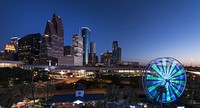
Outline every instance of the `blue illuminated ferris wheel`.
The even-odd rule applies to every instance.
[[[158,58],[153,60],[148,64],[142,77],[143,85],[144,90],[146,94],[149,98],[150,100],[155,101],[161,103],[168,103],[172,102],[176,100],[180,97],[184,90],[186,85],[186,80],[187,78],[185,70],[181,63],[175,59],[170,57],[165,57],[161,58]]]

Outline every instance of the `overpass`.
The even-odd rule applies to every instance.
[[[200,72],[198,71],[186,71],[186,72],[198,75],[200,75]]]
[[[24,69],[32,69],[36,68],[45,69],[49,69],[53,71],[54,70],[88,70],[92,71],[107,70],[143,70],[143,68],[126,67],[92,67],[78,66],[39,66],[29,65],[25,65],[21,67]]]

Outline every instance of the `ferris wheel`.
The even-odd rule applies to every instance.
[[[176,100],[180,97],[184,90],[185,89],[187,77],[186,74],[184,67],[182,66],[180,62],[173,58],[169,57],[164,57],[162,58],[158,58],[153,60],[148,64],[142,77],[143,85],[144,90],[146,94],[149,99],[155,102],[164,103],[168,103],[172,102]]]

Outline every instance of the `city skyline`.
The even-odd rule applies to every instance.
[[[0,24],[1,31],[0,32],[1,39],[0,40],[0,50],[4,49],[6,44],[10,42],[10,38],[14,36],[22,37],[28,34],[39,33],[44,34],[46,22],[52,16],[53,12],[62,17],[64,28],[64,45],[71,45],[72,35],[78,33],[80,34],[81,28],[85,26],[91,28],[91,40],[96,43],[97,55],[98,55],[112,49],[112,42],[116,40],[119,42],[119,45],[122,49],[122,61],[138,61],[142,64],[146,64],[155,58],[162,57],[173,57],[175,58],[185,65],[200,66],[200,50],[198,50],[200,36],[200,9],[199,5],[200,1],[161,1],[155,0],[151,1],[127,0],[126,2],[120,1],[100,1],[96,0],[94,1],[90,0],[82,1],[78,0],[68,1],[45,1],[47,0],[39,1],[22,1],[1,1],[0,8],[1,6],[0,14],[5,17],[1,17]]]

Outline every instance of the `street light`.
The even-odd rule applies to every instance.
[[[37,75],[35,71],[33,71],[32,78],[32,83],[34,83],[34,77]]]

